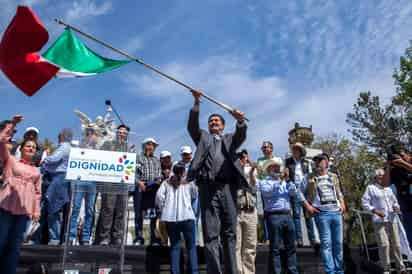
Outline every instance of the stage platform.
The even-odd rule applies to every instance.
[[[169,266],[169,251],[168,247],[153,247],[127,246],[125,249],[125,255],[124,274],[159,273],[170,273]],[[113,268],[113,271],[109,274],[118,273],[116,264],[119,262],[119,248],[107,246],[77,246],[70,249],[71,252],[70,257],[73,262],[76,262],[76,268],[80,270],[79,274],[94,273],[99,273],[98,270],[105,268]],[[63,246],[27,245],[22,248],[18,273],[42,273],[40,272],[29,272],[35,269],[39,270],[41,266],[48,271],[48,274],[62,273],[61,266],[63,251]],[[299,273],[314,274],[323,273],[320,258],[311,248],[298,248],[297,253],[298,268]],[[360,270],[360,263],[361,253],[358,247],[345,251],[345,261],[347,272],[351,274],[362,273],[367,273]],[[256,273],[267,273],[268,257],[268,246],[259,246],[257,250],[256,268]],[[199,247],[198,253],[199,259],[200,273],[205,273],[205,265],[204,261],[203,248]]]

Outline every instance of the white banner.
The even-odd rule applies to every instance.
[[[71,148],[66,177],[67,180],[94,181],[99,182],[125,183],[130,184],[135,184],[136,153],[130,153],[107,151],[76,148]]]

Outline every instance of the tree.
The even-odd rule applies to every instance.
[[[370,91],[360,93],[356,103],[353,107],[354,111],[347,114],[347,122],[353,127],[349,130],[352,135],[355,142],[360,145],[363,144],[368,146],[377,155],[383,156],[390,145],[400,142],[406,145],[410,142],[407,141],[410,134],[404,131],[404,120],[402,116],[397,115],[397,107],[391,103],[385,106],[381,106],[380,100],[378,96],[373,96]]]
[[[389,103],[383,107],[378,96],[374,96],[370,91],[360,93],[356,103],[353,107],[353,112],[347,114],[347,121],[352,127],[350,131],[355,142],[367,145],[379,155],[383,155],[391,144],[399,143],[406,147],[408,150],[412,150],[412,40],[409,47],[405,51],[404,56],[400,56],[400,64],[399,69],[395,69],[393,76],[395,84],[395,92]]]

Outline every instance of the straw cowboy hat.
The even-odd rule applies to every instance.
[[[282,166],[282,162],[280,158],[276,157],[272,157],[274,158],[267,160],[264,164],[262,168],[264,171],[268,171],[267,170],[270,166],[277,165],[281,167]]]
[[[302,154],[302,155],[306,155],[306,150],[303,144],[299,142],[295,142],[297,143],[292,144],[292,147],[291,145],[292,150],[296,148],[300,149]]]

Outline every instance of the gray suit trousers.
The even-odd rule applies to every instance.
[[[236,253],[236,235],[237,219],[236,198],[237,186],[228,182],[222,182],[200,181],[198,184],[199,188],[199,192],[205,249],[205,254],[208,274],[237,274]],[[224,267],[222,270],[221,262],[224,262]],[[221,246],[223,253],[221,255]]]

